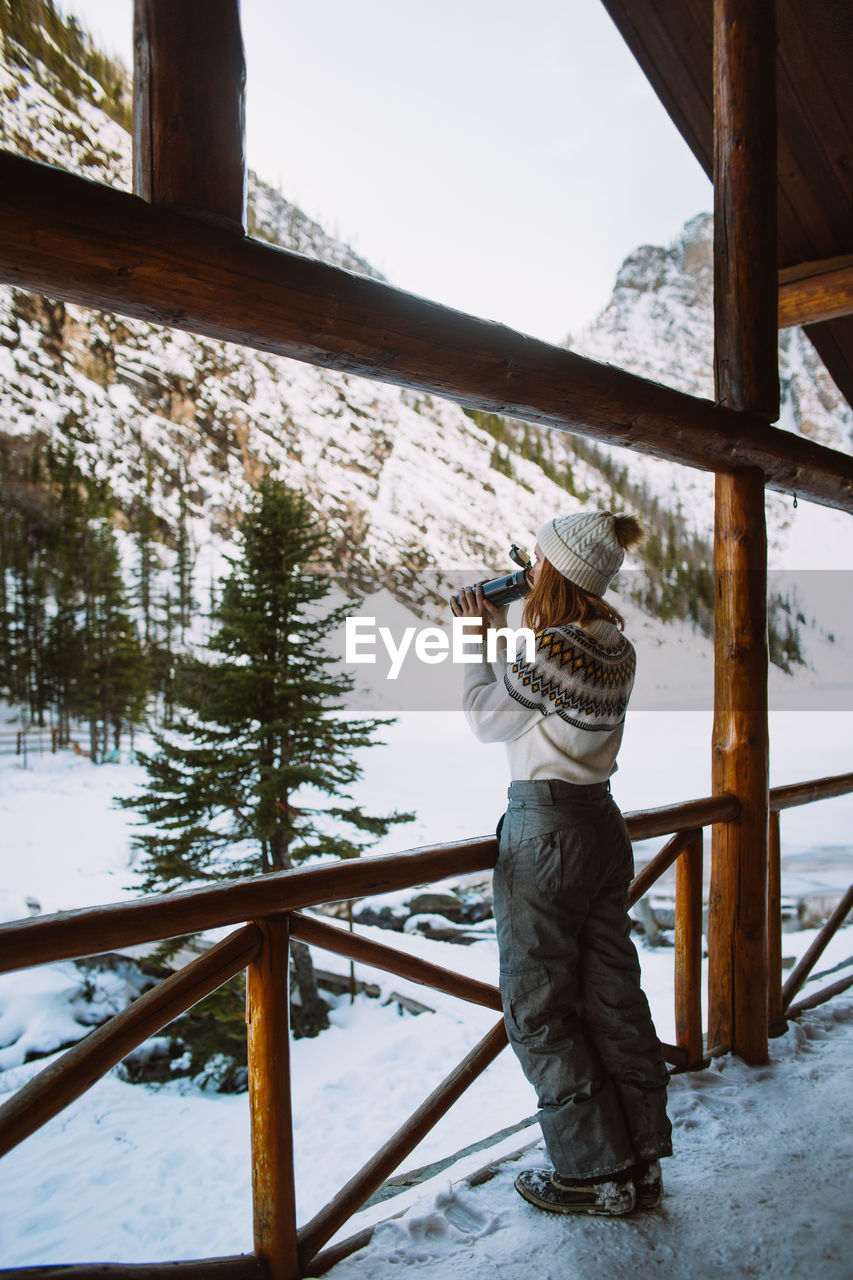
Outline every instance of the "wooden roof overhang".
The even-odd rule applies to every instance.
[[[849,0],[784,0],[776,5],[777,32],[778,198],[777,264],[780,272],[779,326],[802,324],[844,397],[853,405],[853,6]],[[713,177],[714,127],[713,59],[713,5],[710,0],[601,0],[669,114],[708,176]]]

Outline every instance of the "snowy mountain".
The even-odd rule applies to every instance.
[[[668,247],[642,246],[628,257],[618,272],[611,300],[599,317],[569,344],[576,352],[698,396],[713,398],[713,222],[710,214],[700,214],[688,222],[675,242]],[[780,332],[779,349],[781,408],[779,426],[802,434],[832,448],[850,452],[853,447],[853,411],[839,392],[804,332],[796,327]],[[853,548],[853,527],[846,515],[802,504],[794,510],[789,496],[767,491],[768,537],[771,569],[847,568]],[[709,539],[713,525],[713,477],[686,468],[613,449],[632,481],[658,496],[664,505],[681,513],[690,527]]]
[[[678,239],[669,247],[641,246],[626,259],[619,270],[609,305],[572,346],[575,350],[603,362],[613,361],[642,376],[706,398],[713,398],[713,222],[711,214],[699,214],[687,223]],[[802,329],[785,329],[780,335],[781,424],[832,448],[849,451],[853,445],[853,411],[840,394]]]
[[[0,441],[11,468],[26,469],[33,440],[65,439],[91,471],[109,477],[126,524],[148,473],[166,563],[175,541],[180,489],[192,515],[199,591],[214,576],[253,481],[271,469],[304,491],[335,539],[337,569],[345,586],[364,592],[384,588],[420,611],[424,571],[434,567],[508,569],[506,550],[513,539],[531,547],[536,528],[549,513],[592,504],[634,507],[657,532],[645,561],[654,570],[682,573],[681,596],[696,566],[709,563],[712,528],[712,476],[486,415],[473,415],[436,398],[4,288],[0,292]],[[99,56],[73,22],[65,24],[45,5],[42,29],[24,32],[8,18],[0,67],[0,133],[3,145],[119,187],[130,187],[129,86],[122,70]],[[670,248],[641,247],[625,261],[607,309],[573,344],[576,350],[693,392],[710,395],[712,346],[710,218],[700,214]],[[849,450],[853,418],[804,336],[797,331],[782,334],[784,425]],[[248,191],[248,232],[304,254],[372,275],[370,266],[251,173]],[[768,495],[771,543],[776,564],[808,565],[830,543],[846,564],[850,523],[836,513],[792,508],[789,498]],[[703,619],[682,600],[674,615]],[[644,608],[664,614],[654,595],[644,594]]]

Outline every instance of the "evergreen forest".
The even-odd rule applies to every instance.
[[[108,482],[82,469],[71,447],[34,438],[4,438],[0,452],[0,690],[10,702],[25,710],[29,725],[53,730],[55,746],[67,746],[81,738],[93,762],[101,763],[117,754],[124,735],[142,722],[153,693],[166,685],[171,657],[164,652],[161,633],[150,625],[154,604],[151,591],[152,544],[146,538],[142,515],[138,540],[145,544],[133,591],[127,590],[115,525],[116,509]],[[143,635],[136,621],[140,600],[145,624]]]

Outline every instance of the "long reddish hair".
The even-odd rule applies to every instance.
[[[624,620],[619,613],[600,597],[584,590],[566,578],[547,560],[543,560],[537,579],[525,603],[523,617],[524,625],[538,632],[545,629],[570,623],[583,623],[603,618],[624,631]]]
[[[545,557],[530,594],[526,598],[523,615],[523,624],[536,632],[569,623],[584,623],[596,620],[605,620],[624,630],[624,620],[619,612],[602,598],[578,586],[560,573]],[[623,549],[628,550],[642,541],[644,534],[639,522],[632,516],[620,515],[614,519],[614,533]]]

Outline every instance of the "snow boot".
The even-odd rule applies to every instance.
[[[660,1161],[656,1159],[651,1161],[638,1161],[631,1172],[636,1191],[636,1203],[638,1208],[647,1209],[656,1207],[662,1199],[663,1191]]]
[[[630,1169],[605,1180],[568,1179],[549,1169],[529,1169],[521,1172],[515,1180],[515,1188],[526,1201],[547,1212],[567,1214],[580,1213],[609,1216],[619,1216],[631,1212],[635,1205],[635,1192]]]

